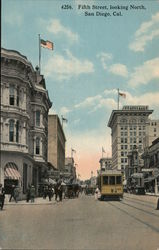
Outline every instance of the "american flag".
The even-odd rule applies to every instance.
[[[41,47],[46,48],[52,50],[53,50],[53,43],[47,40],[48,41],[46,41],[42,39],[41,38],[40,43]]]
[[[126,94],[124,93],[118,92],[120,93],[118,94],[124,98],[126,98]]]

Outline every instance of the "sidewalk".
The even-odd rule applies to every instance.
[[[27,202],[25,201],[27,200],[21,200],[16,203],[12,198],[12,200],[10,203],[8,197],[6,197],[5,201],[5,205],[49,205],[56,204],[56,202],[54,198],[53,196],[53,198],[50,202],[47,196],[47,198],[46,199],[41,198],[43,197],[39,197],[35,198],[34,203],[31,203],[31,201]]]
[[[158,194],[147,192],[146,191],[146,195],[159,197],[159,192]]]

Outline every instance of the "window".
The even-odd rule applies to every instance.
[[[40,111],[38,109],[36,112],[36,126],[40,126]]]
[[[108,185],[108,176],[103,176],[103,185]]]
[[[11,85],[9,90],[10,92],[9,103],[10,105],[14,105],[14,87],[15,86]]]
[[[124,163],[124,158],[121,158],[121,163]]]
[[[121,130],[123,130],[123,127],[121,127]]]
[[[123,137],[122,139],[121,137],[121,143],[125,142],[124,141]]]
[[[36,138],[36,154],[40,154],[40,138]]]
[[[124,156],[124,152],[122,150],[121,152],[121,156]]]
[[[9,125],[9,141],[12,142],[14,141],[14,120],[10,120]]]
[[[123,136],[123,132],[121,132],[121,136]]]
[[[125,149],[127,149],[127,145],[125,145]]]
[[[19,121],[17,121],[16,124],[16,142],[19,142]]]
[[[141,126],[139,126],[139,130],[141,130]]]
[[[125,163],[127,163],[127,158],[125,158]]]
[[[123,149],[123,145],[121,145],[121,149]]]
[[[139,143],[142,143],[142,138],[139,138]]]
[[[127,138],[125,138],[125,143],[127,143]]]
[[[125,136],[127,136],[127,132],[125,132]]]
[[[116,184],[121,184],[122,183],[122,179],[121,176],[116,176]]]
[[[115,185],[115,176],[109,176],[109,184],[111,185]]]
[[[17,106],[19,106],[19,87],[17,87],[17,98],[16,103],[17,101]]]
[[[154,132],[156,132],[156,128],[154,128]]]

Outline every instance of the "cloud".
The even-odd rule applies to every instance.
[[[70,51],[69,53],[68,49],[66,52],[66,56],[65,57],[62,55],[58,54],[54,54],[54,56],[50,58],[44,68],[44,72],[47,77],[54,77],[55,80],[55,78],[58,80],[67,80],[73,77],[77,77],[82,74],[86,74],[93,73],[94,71],[94,66],[92,62],[86,59],[82,60],[80,60],[72,55]]]
[[[52,108],[50,109],[49,110],[49,115],[57,114],[56,110]]]
[[[97,96],[87,97],[83,102],[79,102],[81,103],[75,105],[74,107],[77,108],[81,108],[90,107],[96,105],[101,98],[101,95],[95,95]]]
[[[60,110],[60,114],[65,115],[67,114],[72,110],[67,108],[67,107],[62,107]]]
[[[145,47],[150,40],[151,42],[154,38],[159,37],[159,12],[152,16],[152,17],[150,21],[145,22],[141,24],[140,28],[136,31],[135,35],[134,40],[131,44],[130,42],[129,48],[134,51],[137,52],[139,51],[142,52],[145,50]]]
[[[114,64],[109,67],[109,72],[111,72],[111,73],[125,77],[129,76],[128,75],[128,71],[126,66],[122,64]]]
[[[73,42],[77,42],[79,39],[79,37],[77,33],[73,33],[68,27],[63,26],[60,22],[61,21],[57,19],[53,19],[51,20],[50,20],[47,26],[48,27],[46,27],[49,32],[54,34],[55,35],[62,35],[66,36],[69,40],[69,41]]]
[[[107,63],[107,61],[111,60],[113,58],[112,54],[103,52],[102,52],[98,54],[97,53],[97,58],[99,58],[104,69],[106,70],[108,68]]]
[[[111,73],[117,75],[124,77],[127,77],[128,75],[128,71],[126,66],[120,63],[115,64],[111,64],[111,66],[109,61],[113,59],[113,55],[109,53],[102,52],[98,54],[97,53],[97,58],[99,58],[101,62],[103,69],[106,70]]]
[[[149,105],[150,108],[154,107],[159,106],[159,92],[152,92],[146,93],[142,95],[138,96],[131,95],[129,92],[124,92],[124,91],[122,92],[126,93],[126,98],[124,102],[127,102],[127,105]],[[123,99],[121,98],[120,97],[120,101],[123,102]]]
[[[159,79],[159,58],[154,58],[154,59],[144,62],[145,63],[141,66],[136,67],[133,73],[131,74],[130,79],[128,83],[132,86],[135,87],[140,84],[146,85],[149,82],[154,79]]]

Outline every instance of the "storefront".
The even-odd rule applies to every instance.
[[[17,186],[21,186],[21,175],[16,164],[13,162],[9,162],[5,165],[4,172],[4,186],[6,194],[7,194],[11,193],[12,187],[13,185]]]

